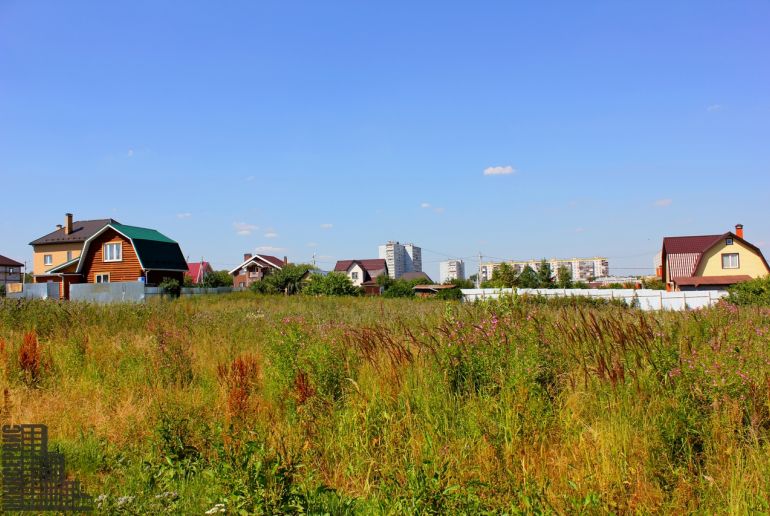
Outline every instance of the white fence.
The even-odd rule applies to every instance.
[[[690,291],[668,292],[660,290],[639,289],[514,289],[462,289],[463,301],[472,301],[498,298],[502,295],[512,295],[514,291],[519,295],[554,297],[579,296],[595,298],[623,300],[630,305],[635,304],[643,310],[678,310],[695,309],[709,307],[728,295],[726,291]]]

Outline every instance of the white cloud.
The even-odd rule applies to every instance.
[[[431,207],[431,204],[426,202],[422,202],[420,206],[421,208],[426,209]]]
[[[313,248],[313,247],[317,247],[319,245],[315,242],[310,242],[306,244],[307,246]]]
[[[434,209],[434,212],[438,214],[443,214],[445,210],[446,209],[442,207],[438,207]]]
[[[713,104],[706,107],[707,111],[712,112],[720,111],[723,110],[724,107],[720,104]]]
[[[252,175],[245,177],[245,181],[250,182],[254,181],[257,178],[253,175]]]
[[[250,224],[243,222],[234,222],[233,225],[238,235],[245,236],[251,235],[255,230],[259,229],[257,225]]]
[[[333,226],[333,224],[329,223],[324,223],[320,225],[321,230],[322,229],[331,229]]]
[[[177,213],[177,215],[176,215],[178,219],[184,219],[189,218],[193,215],[189,212],[184,212],[182,213]]]
[[[663,199],[656,200],[654,204],[658,207],[667,207],[671,205],[673,201],[669,198],[661,198]]]
[[[263,235],[266,238],[274,238],[278,237],[278,234],[275,232],[269,231]]]
[[[577,233],[582,233],[586,231],[585,228],[581,227],[579,227],[575,229],[576,234]]]
[[[258,253],[262,253],[281,252],[286,251],[286,248],[270,246],[259,246],[255,248],[255,252]]]
[[[127,152],[127,157],[129,158],[133,157],[134,153],[134,151],[133,149],[129,149]]]
[[[508,175],[515,174],[516,170],[512,166],[508,165],[509,166],[498,166],[488,167],[484,169],[483,173],[485,176],[500,175]]]

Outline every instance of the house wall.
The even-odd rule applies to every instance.
[[[21,268],[17,266],[0,266],[0,284],[15,283],[21,282]],[[12,270],[14,272],[9,272]]]
[[[742,242],[735,239],[733,245],[726,245],[724,239],[704,254],[698,267],[695,274],[697,276],[745,275],[755,278],[764,276],[770,273],[757,253]],[[733,269],[722,269],[722,253],[737,253],[739,256],[739,268]]]
[[[95,283],[95,275],[101,273],[110,273],[109,282],[131,282],[136,281],[144,275],[135,251],[130,241],[112,229],[108,229],[91,242],[82,271],[86,283]],[[122,243],[122,260],[118,262],[103,262],[104,244],[118,242]]]
[[[273,272],[275,268],[260,261],[258,262],[252,262],[240,269],[233,274],[233,287],[236,288],[248,287],[255,282],[261,281],[263,277]]]
[[[48,270],[67,262],[67,252],[71,251],[71,259],[79,257],[83,246],[83,242],[75,242],[71,243],[49,244],[33,246],[33,275],[42,275]],[[47,254],[52,255],[52,264],[48,265],[44,265],[44,256]]]
[[[354,264],[348,269],[347,274],[355,286],[360,286],[364,282],[365,278],[365,272],[362,267],[358,264]],[[358,279],[353,279],[353,273],[357,272]]]

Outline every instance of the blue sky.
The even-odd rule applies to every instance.
[[[376,257],[377,245],[391,239],[422,245],[426,272],[436,277],[441,258],[483,255],[501,258],[608,256],[613,273],[648,273],[663,236],[724,232],[743,222],[747,238],[770,253],[770,2],[757,2],[286,2],[48,2],[0,0],[0,175],[3,192],[0,207],[0,253],[23,261],[32,258],[28,242],[52,230],[68,210],[78,219],[112,217],[126,224],[153,227],[177,240],[192,260],[204,257],[220,269],[236,266],[243,253],[256,250],[307,262],[315,251],[320,267],[331,268],[335,259]],[[511,173],[484,175],[487,169]]]

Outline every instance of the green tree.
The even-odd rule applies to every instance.
[[[252,284],[250,288],[254,292],[267,294],[282,293],[289,295],[297,294],[302,290],[303,284],[303,279],[306,273],[314,267],[308,264],[288,264],[279,269],[265,276],[259,281]]]
[[[528,264],[518,276],[517,286],[523,288],[539,288],[540,283],[538,273],[533,270]]]
[[[573,287],[572,276],[570,269],[564,265],[560,265],[557,271],[557,284],[559,288],[567,289]]]
[[[346,273],[332,272],[324,276],[320,274],[312,274],[302,293],[313,295],[342,296],[352,296],[360,294],[360,289],[354,285]]]
[[[553,288],[553,273],[552,269],[550,265],[546,259],[542,259],[539,265],[537,270],[538,284],[538,288]]]
[[[233,277],[225,270],[220,270],[218,271],[212,271],[205,274],[201,286],[208,288],[231,286],[233,285]]]
[[[447,284],[455,285],[460,289],[471,289],[475,288],[474,282],[469,279],[452,279],[447,282]]]
[[[510,288],[515,286],[518,279],[518,275],[511,265],[507,263],[502,263],[494,269],[491,280],[494,288]]]

